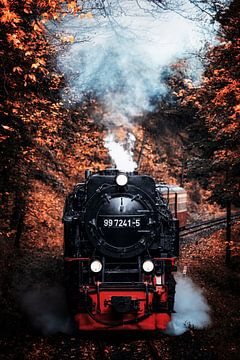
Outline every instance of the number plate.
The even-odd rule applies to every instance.
[[[103,221],[103,227],[106,228],[137,228],[141,227],[141,219],[139,218],[104,218]]]

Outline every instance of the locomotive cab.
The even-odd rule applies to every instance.
[[[175,269],[175,261],[178,255],[179,247],[179,240],[178,221],[174,219],[163,196],[157,187],[152,177],[135,173],[122,173],[115,169],[110,169],[88,175],[85,183],[76,185],[73,192],[67,198],[63,217],[64,227],[64,249],[67,292],[70,307],[78,324],[80,330],[129,329],[133,330],[140,329],[146,330],[165,329],[170,320],[174,305],[175,282],[172,273]]]

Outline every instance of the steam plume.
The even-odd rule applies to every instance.
[[[201,289],[196,286],[190,278],[184,277],[180,274],[176,275],[177,286],[176,284],[175,305],[175,309],[176,313],[172,315],[172,320],[169,324],[166,332],[170,335],[180,335],[187,331],[190,325],[191,326],[197,329],[201,329],[207,327],[211,322],[209,312],[210,314],[210,308],[205,298]]]
[[[184,12],[185,17],[173,11],[157,12],[158,7],[149,1],[145,0],[134,1],[124,0],[120,1],[112,1],[109,9],[103,13],[97,9],[92,11],[93,16],[79,17],[68,15],[57,26],[57,31],[64,35],[75,39],[66,52],[60,54],[58,60],[60,69],[68,80],[68,87],[63,94],[63,99],[69,104],[82,101],[87,93],[96,97],[103,107],[105,112],[102,121],[108,128],[121,125],[129,126],[134,118],[153,109],[151,101],[153,97],[160,97],[167,91],[161,80],[161,72],[179,58],[186,57],[189,52],[193,53],[198,51],[206,42],[206,33],[199,26],[199,21],[193,21],[187,18],[200,18],[196,8],[187,0],[178,2],[178,12]],[[191,64],[195,78],[201,73],[201,65],[191,55]],[[108,137],[105,142],[111,155],[119,145],[114,139],[110,142]],[[79,5],[85,7],[86,11],[91,8],[91,1],[78,1]],[[210,29],[210,18],[206,17],[204,21],[205,29]],[[211,30],[207,36],[207,40],[210,41]],[[114,160],[117,165],[123,161]],[[125,154],[121,151],[117,157]]]
[[[116,141],[113,133],[109,133],[105,138],[105,146],[109,151],[109,153],[113,161],[117,168],[117,169],[128,172],[132,172],[136,169],[137,165],[137,164],[133,159],[133,151],[135,140],[135,136],[131,133],[129,133],[127,138],[125,142],[125,147],[124,149],[124,144],[121,143]]]

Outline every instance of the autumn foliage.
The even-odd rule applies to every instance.
[[[212,199],[226,206],[226,201],[230,200],[238,206],[240,203],[240,119],[240,85],[239,81],[240,41],[240,6],[238,1],[233,1],[228,9],[219,16],[220,27],[219,44],[209,50],[207,67],[204,75],[202,87],[192,95],[192,99],[197,109],[200,122],[196,121],[194,131],[198,132],[201,136],[198,140],[201,150],[201,164],[200,175],[205,178],[204,182],[208,188],[212,189]]]
[[[81,179],[85,168],[90,166],[95,167],[107,160],[106,151],[101,153],[103,145],[99,131],[89,118],[84,108],[64,109],[59,95],[64,83],[63,75],[58,72],[56,61],[56,49],[53,44],[55,40],[47,25],[53,21],[57,21],[68,13],[81,14],[76,1],[37,0],[15,1],[0,0],[0,21],[2,30],[0,36],[1,49],[0,54],[0,74],[2,81],[2,86],[0,90],[0,107],[1,119],[0,128],[1,178],[0,187],[1,221],[2,234],[14,240],[17,246],[22,232],[29,233],[29,238],[34,242],[35,237],[40,246],[46,244],[48,238],[61,244],[62,238],[60,223],[65,194],[74,184]],[[63,46],[67,46],[71,39],[57,39]],[[49,235],[40,239],[39,233],[45,233]],[[96,157],[96,148],[101,148]],[[37,223],[38,229],[34,228]]]

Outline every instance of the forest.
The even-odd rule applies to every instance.
[[[228,205],[236,213],[240,206],[240,67],[240,5],[239,1],[193,0],[176,1],[168,0],[98,0],[0,0],[0,75],[1,79],[0,96],[0,227],[1,343],[3,359],[98,359],[95,341],[89,336],[69,335],[65,303],[56,299],[63,297],[63,228],[61,222],[65,198],[75,184],[84,181],[85,170],[98,171],[125,161],[135,165],[140,173],[149,174],[159,181],[184,187],[188,194],[188,224],[225,215]],[[225,263],[225,229],[221,228],[207,235],[182,244],[179,264],[180,270],[188,263],[190,276],[204,292],[211,308],[212,328],[198,330],[191,326],[189,331],[178,337],[162,336],[154,341],[159,350],[159,359],[237,359],[239,355],[239,318],[240,224],[238,220],[232,227],[232,261],[228,267]],[[145,348],[143,337],[131,339],[106,339],[105,357],[109,359],[124,357],[133,359],[154,358]],[[45,315],[38,310],[42,302],[50,319],[47,326],[43,319]],[[58,304],[53,316],[49,315],[55,299]]]

